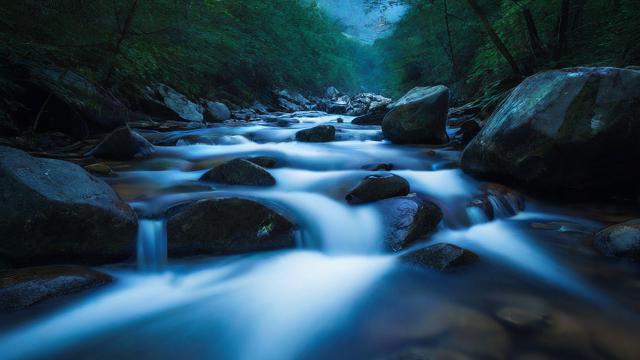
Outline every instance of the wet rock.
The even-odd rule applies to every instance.
[[[137,225],[137,217],[134,211],[103,181],[91,175],[79,166],[65,161],[34,158],[21,151],[0,146],[0,203],[0,233],[2,233],[0,261],[16,266],[22,266],[67,261],[86,264],[97,264],[127,259],[134,254]]]
[[[307,99],[300,93],[294,92],[287,90],[281,90],[277,92],[277,100],[279,108],[287,112],[291,112],[302,111],[311,109],[311,102]]]
[[[250,161],[243,159],[235,159],[219,165],[209,171],[202,176],[200,180],[205,181],[221,183],[233,185],[264,186],[272,186],[276,184],[275,178],[264,168]]]
[[[237,198],[214,199],[201,200],[181,208],[169,216],[167,224],[168,238],[168,251],[170,256],[183,256],[204,254],[215,255],[229,254],[295,247],[294,230],[294,224],[278,212],[254,201]]]
[[[394,168],[393,164],[389,163],[380,163],[378,164],[368,164],[363,166],[362,169],[373,171],[390,171]]]
[[[93,164],[85,166],[85,170],[89,171],[90,173],[102,176],[113,176],[114,174],[112,168],[108,165],[104,163],[95,163],[97,164]]]
[[[278,165],[278,161],[276,158],[268,156],[259,156],[255,157],[252,157],[244,159],[246,160],[261,167],[266,168],[273,168],[277,166]]]
[[[389,111],[386,106],[380,106],[375,109],[364,115],[359,116],[353,119],[351,123],[355,125],[381,125],[385,116]]]
[[[115,130],[103,140],[92,150],[87,154],[99,158],[113,160],[130,160],[135,158],[139,158],[151,155],[155,151],[154,146],[143,137],[128,127],[124,126]]]
[[[275,122],[278,127],[289,127],[292,125],[300,123],[301,122],[297,119],[293,118],[280,118]]]
[[[337,118],[336,121],[338,123],[344,123],[344,119],[342,118]]]
[[[255,120],[258,116],[258,115],[255,110],[247,108],[243,108],[245,109],[241,109],[233,111],[232,112],[232,116],[234,119],[246,121],[250,121]]]
[[[331,100],[334,100],[341,96],[341,92],[336,88],[332,86],[329,86],[325,91],[325,97]]]
[[[602,230],[595,235],[594,242],[595,248],[604,255],[628,258],[638,261],[640,260],[640,219],[635,219],[626,222],[610,226]]]
[[[435,230],[442,219],[443,215],[439,207],[432,202],[421,199],[414,194],[408,196],[398,197],[382,200],[377,203],[385,225],[385,241],[388,247],[394,251],[399,251],[409,246],[421,237],[426,235]]]
[[[456,147],[462,149],[481,131],[481,127],[479,123],[475,120],[471,119],[472,120],[468,120],[461,124],[459,130],[456,132],[454,140]]]
[[[297,141],[306,142],[329,142],[335,140],[336,128],[330,125],[321,125],[308,129],[302,130],[297,132],[295,136]]]
[[[468,207],[474,207],[480,209],[485,216],[487,220],[492,220],[496,218],[506,218],[514,216],[525,209],[525,198],[521,193],[508,187],[495,183],[483,183],[480,187],[482,193],[473,198],[468,205]]]
[[[97,287],[110,283],[112,279],[109,275],[87,268],[79,266],[61,265],[56,265],[9,270],[0,272],[0,310],[6,311],[24,308],[49,299],[70,294]]]
[[[640,111],[640,72],[614,68],[573,68],[540,73],[529,78],[519,85],[488,120],[482,130],[464,150],[461,165],[466,172],[483,176],[506,177],[517,180],[533,188],[579,194],[588,189],[606,192],[637,190],[637,181],[640,171],[636,165],[640,159],[640,148],[637,140],[640,136],[640,124],[637,120],[637,115]]]
[[[352,116],[360,116],[364,115],[368,113],[374,112],[379,109],[384,109],[392,102],[391,99],[384,97],[380,95],[369,93],[360,93],[349,99],[346,114]]]
[[[401,260],[412,264],[424,266],[437,270],[442,271],[448,270],[473,263],[477,260],[478,256],[474,253],[466,249],[451,244],[443,243],[428,246],[428,247],[413,251],[401,256]]]
[[[144,112],[154,117],[169,120],[180,120],[196,122],[202,122],[204,118],[202,106],[198,105],[190,100],[184,95],[166,85],[157,83],[149,86],[145,89],[145,98],[140,105]]]
[[[389,106],[391,110],[387,113],[382,123],[382,129],[385,138],[395,143],[408,144],[444,144],[448,142],[448,137],[445,130],[446,125],[449,97],[449,89],[445,86],[436,86],[432,87],[418,87],[413,89],[397,101]]]
[[[228,107],[224,104],[219,102],[208,101],[205,102],[204,115],[204,121],[211,123],[217,123],[222,122],[231,118],[231,113]]]
[[[408,195],[410,190],[410,186],[407,180],[394,174],[386,173],[388,174],[379,174],[367,176],[353,189],[345,197],[348,203],[353,204],[360,204],[400,196]]]

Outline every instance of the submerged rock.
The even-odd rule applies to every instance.
[[[612,256],[629,258],[635,260],[640,260],[640,219],[636,219],[607,227],[596,234],[594,240],[594,245],[597,250],[608,256]]]
[[[112,278],[108,275],[86,267],[65,265],[57,265],[9,270],[0,272],[0,310],[14,310],[27,307],[48,299],[66,295],[105,285],[111,282]]]
[[[443,215],[439,207],[432,202],[421,199],[413,193],[412,195],[387,199],[378,202],[381,214],[385,224],[385,241],[388,247],[394,251],[400,251],[413,243],[421,237],[426,235],[435,230],[442,219]]]
[[[327,142],[334,141],[335,139],[336,130],[334,126],[328,125],[320,125],[312,128],[307,129],[303,130],[297,132],[295,136],[297,141],[306,142]]]
[[[200,180],[235,185],[262,186],[272,186],[276,184],[275,178],[264,168],[247,159],[235,159],[219,165],[204,174]]]
[[[640,160],[640,120],[640,72],[614,68],[574,68],[540,73],[529,78],[519,85],[490,118],[481,131],[464,150],[461,165],[466,172],[483,176],[507,177],[537,188],[576,192],[589,189],[609,192],[639,189],[636,180],[640,174],[637,164]]]
[[[395,143],[408,144],[445,144],[448,140],[446,130],[449,96],[449,89],[445,86],[435,86],[433,87],[417,87],[413,89],[397,101],[389,105],[391,109],[382,122],[382,129],[385,138]]]
[[[207,101],[205,104],[204,121],[211,123],[218,123],[227,120],[231,119],[231,113],[229,109],[225,104],[218,102],[211,101]]]
[[[255,251],[271,250],[295,246],[294,231],[294,224],[284,216],[274,210],[254,201],[240,198],[215,199],[201,200],[180,208],[173,215],[169,216],[167,223],[168,239],[168,252],[170,256],[184,256],[204,254],[215,255],[230,254]]]
[[[412,264],[424,266],[435,269],[436,270],[443,271],[470,264],[476,261],[478,257],[476,254],[466,249],[447,243],[440,243],[416,250],[402,256],[401,255],[401,260]]]
[[[92,150],[87,154],[99,158],[113,160],[129,160],[148,156],[155,152],[154,146],[143,137],[126,126],[115,130],[104,139]]]
[[[79,166],[65,161],[34,158],[19,150],[0,146],[0,203],[0,231],[2,235],[0,261],[16,266],[20,266],[67,261],[78,263],[95,264],[124,260],[134,254],[137,225],[137,217],[134,211],[103,181],[91,175]]]
[[[410,188],[409,182],[405,179],[394,174],[386,173],[367,176],[353,189],[345,196],[345,198],[349,204],[359,204],[400,196],[404,196],[409,194]]]

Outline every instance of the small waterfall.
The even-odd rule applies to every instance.
[[[166,224],[165,220],[145,219],[139,221],[137,244],[137,263],[140,271],[149,272],[157,272],[163,270],[167,261],[167,245]]]

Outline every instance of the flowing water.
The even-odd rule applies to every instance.
[[[551,205],[527,198],[524,212],[506,198],[489,197],[495,217],[492,221],[480,208],[466,206],[482,192],[480,184],[457,169],[460,152],[446,148],[397,146],[381,140],[380,127],[365,127],[336,122],[337,116],[302,118],[302,123],[284,129],[264,123],[219,125],[213,128],[157,135],[176,142],[177,146],[159,147],[153,158],[129,163],[111,163],[119,177],[105,179],[141,214],[137,266],[127,264],[102,268],[117,279],[111,286],[44,304],[15,314],[0,316],[0,359],[216,359],[245,360],[414,358],[419,359],[546,359],[640,359],[640,269],[634,264],[602,257],[593,251],[590,242],[593,232],[621,216],[613,208],[602,206]],[[159,214],[172,205],[188,200],[237,195],[275,204],[297,221],[299,231],[296,249],[225,257],[166,260],[166,224]],[[481,256],[479,262],[447,274],[405,266],[384,248],[380,209],[372,205],[348,206],[343,195],[369,173],[363,166],[379,163],[393,163],[395,173],[409,180],[412,191],[430,198],[443,209],[444,219],[437,233],[413,247],[446,241],[469,249]],[[228,159],[247,156],[273,156],[282,165],[271,171],[278,183],[273,188],[255,188],[198,183],[198,178],[209,168]],[[338,127],[337,142],[316,144],[293,142],[295,131],[325,122]],[[194,135],[206,140],[207,144],[191,144]],[[388,357],[402,352],[404,357]]]

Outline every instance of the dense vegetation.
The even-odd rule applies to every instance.
[[[273,88],[282,86],[316,92],[329,85],[355,90],[360,86],[358,82],[362,69],[355,60],[363,57],[366,50],[356,42],[346,38],[337,24],[326,16],[313,2],[298,0],[191,0],[187,1],[165,0],[65,0],[48,1],[27,0],[5,2],[0,9],[0,55],[5,62],[46,61],[78,72],[120,95],[132,94],[136,88],[155,81],[166,83],[189,95],[225,99],[238,103],[269,93]]]
[[[403,2],[409,5],[408,13],[397,25],[395,32],[388,38],[380,40],[376,45],[379,51],[384,54],[388,76],[382,78],[388,90],[397,95],[414,86],[441,83],[450,84],[458,98],[469,98],[497,93],[514,82],[508,81],[546,69],[586,65],[622,66],[640,63],[640,0],[417,0]],[[492,29],[497,37],[488,36]],[[382,1],[372,1],[375,5]],[[499,43],[505,46],[499,49]]]

